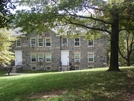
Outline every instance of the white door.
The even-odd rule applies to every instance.
[[[22,65],[22,51],[15,51],[15,65]]]
[[[61,50],[61,59],[62,65],[69,65],[69,51],[67,50]]]

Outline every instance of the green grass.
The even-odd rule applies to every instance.
[[[53,71],[49,71],[39,70],[32,70],[34,71],[28,70],[23,70],[19,72],[22,73],[44,73],[53,72],[57,72],[57,70]]]
[[[5,70],[0,70],[0,77],[5,76],[5,74],[9,71]]]
[[[77,71],[61,72],[38,73],[34,73],[30,74],[27,73],[21,74],[14,76],[6,76],[0,77],[0,101],[120,101],[130,93],[134,94],[134,85],[133,80],[134,82],[134,77],[130,76],[129,78],[128,74],[129,74],[128,70],[134,71],[134,70],[131,66],[131,68],[123,68],[122,71],[124,72],[106,72],[107,68],[99,69],[93,69]],[[43,98],[44,95],[53,95],[53,97]],[[56,96],[57,92],[64,92],[66,93],[61,93]],[[35,96],[39,95],[38,96],[38,97]]]

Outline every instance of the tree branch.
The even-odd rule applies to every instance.
[[[92,14],[90,10],[85,7],[83,8],[85,8],[87,12],[91,14],[91,18],[92,16]]]
[[[101,20],[102,19],[94,18],[92,17],[92,13],[90,12],[91,16],[82,16],[83,15],[71,14],[70,12],[68,12],[68,10],[64,9],[69,15],[73,17],[78,17],[78,18],[92,19],[92,20],[99,21],[99,22],[105,23],[105,24],[113,24],[109,22],[106,22],[107,21]],[[64,16],[64,15],[61,15],[61,16]],[[66,15],[66,14],[65,15]]]
[[[79,15],[68,14],[71,16],[82,18],[91,19],[97,21],[99,21],[106,24],[111,24],[113,23],[107,22],[106,21],[96,18],[90,17]]]
[[[77,23],[70,21],[70,24],[72,24],[86,28],[93,30],[101,31],[106,32],[110,34],[111,34],[111,32],[105,29],[96,28],[87,26],[79,23]]]
[[[119,52],[119,53],[122,57],[122,59],[123,57],[126,61],[127,59],[122,53],[120,50],[120,48],[118,52]]]
[[[133,41],[130,45],[130,52],[131,54],[133,50],[134,52],[133,48],[133,45],[134,43]]]
[[[134,28],[127,28],[123,29],[120,29],[119,32],[125,30],[134,30]]]
[[[126,34],[126,38],[127,46],[127,52],[128,54],[130,50],[129,49],[129,43],[128,45],[129,41],[128,43],[129,39],[129,38],[128,34]]]

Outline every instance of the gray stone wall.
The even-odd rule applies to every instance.
[[[30,38],[36,38],[40,37],[35,34],[30,34],[30,35],[26,37],[22,37],[21,40],[21,47],[16,47],[16,44],[13,45],[13,50],[22,50],[23,57],[22,55],[23,60],[23,64],[24,68],[22,69],[25,69],[29,70],[33,69],[40,70],[38,69],[45,70],[58,70],[59,64],[60,66],[61,56],[61,51],[59,50],[69,50],[69,62],[74,66],[78,68],[76,69],[86,69],[92,67],[102,67],[106,65],[104,65],[107,61],[107,50],[106,52],[107,41],[105,37],[99,38],[101,39],[94,40],[94,46],[92,47],[88,47],[87,40],[84,39],[84,36],[81,36],[80,39],[80,46],[76,47],[74,45],[74,39],[70,38],[68,38],[68,46],[63,46],[59,44],[61,43],[62,45],[62,38],[64,37],[56,36],[56,34],[52,32],[47,32],[47,36],[48,34],[50,38],[51,36],[51,47],[38,47],[37,42],[36,40],[36,47],[30,47]],[[34,63],[30,61],[30,55],[31,53],[40,54],[44,54],[44,56],[45,58],[45,54],[50,53],[52,57],[52,59],[51,63],[46,63],[45,60],[41,63],[37,62],[34,62]],[[74,60],[74,54],[75,52],[79,52],[81,56],[80,63],[75,63]],[[94,52],[94,61],[93,63],[89,63],[88,60],[88,52]],[[46,38],[45,36],[44,38]]]

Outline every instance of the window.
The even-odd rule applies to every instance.
[[[46,46],[51,46],[51,39],[50,38],[46,38],[45,42],[46,40]]]
[[[34,70],[37,68],[35,67],[30,68],[33,70]]]
[[[39,47],[43,47],[44,46],[43,43],[43,39],[38,39],[38,45]]]
[[[75,46],[79,46],[80,44],[80,38],[75,38],[74,41]]]
[[[46,67],[46,70],[49,71],[51,70],[51,67]]]
[[[21,39],[17,39],[19,40],[16,40],[16,46],[19,47],[21,46]]]
[[[38,54],[38,62],[43,62],[44,58],[44,54]]]
[[[75,67],[75,70],[80,70],[80,68],[79,67]]]
[[[80,53],[74,53],[74,61],[76,62],[80,62]]]
[[[62,46],[67,46],[68,45],[67,38],[63,38],[62,41]]]
[[[36,39],[31,39],[30,41],[30,45],[31,47],[35,47],[36,45]]]
[[[94,41],[92,40],[88,40],[88,46],[94,46]]]
[[[88,62],[94,62],[94,53],[90,52],[88,54]]]
[[[31,54],[31,62],[36,62],[36,54]]]
[[[45,57],[46,62],[51,62],[51,54],[46,54]]]

